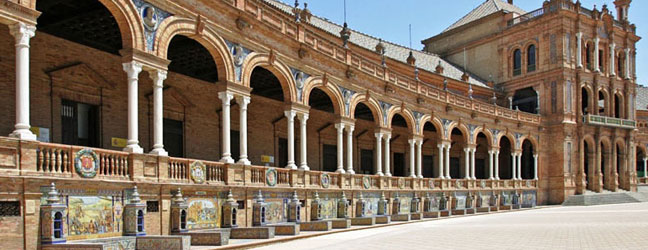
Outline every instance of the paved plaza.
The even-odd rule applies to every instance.
[[[645,249],[644,240],[648,232],[648,202],[627,204],[580,207],[555,207],[507,213],[501,213],[445,219],[326,235],[262,247],[257,249],[269,250],[274,249],[390,249],[394,250],[417,249],[580,249]]]

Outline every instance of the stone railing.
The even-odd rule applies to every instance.
[[[525,22],[540,16],[544,15],[544,9],[542,8],[535,10],[519,16],[512,19],[507,22],[507,24],[509,27],[520,23]]]
[[[0,148],[15,147],[15,150],[0,150],[0,162],[7,162],[7,159],[24,159],[14,166],[3,165],[3,169],[14,168],[13,175],[81,179],[95,179],[134,182],[192,184],[214,186],[240,186],[290,188],[301,188],[367,190],[473,190],[514,189],[536,189],[537,180],[480,180],[421,178],[350,174],[315,171],[305,171],[259,166],[249,166],[191,159],[127,153],[127,152],[48,143],[19,141],[12,138],[0,137]],[[82,176],[74,166],[81,155],[95,157],[99,163],[93,176]],[[5,172],[5,176],[13,174]]]
[[[604,116],[594,115],[586,115],[582,117],[585,124],[594,125],[613,127],[629,129],[633,129],[637,127],[637,122],[633,120],[622,119],[618,118]]]
[[[262,1],[244,0],[241,4],[234,1],[226,1],[234,7],[243,6],[242,10],[260,22],[267,24],[273,31],[284,35],[288,38],[296,40],[311,49],[336,61],[348,65],[349,70],[362,72],[374,77],[381,82],[396,86],[403,90],[423,96],[439,102],[458,106],[476,112],[527,123],[540,124],[541,120],[539,115],[512,110],[495,105],[442,90],[441,82],[437,85],[426,83],[414,78],[411,74],[399,72],[385,67],[379,62],[368,58],[357,52],[341,46],[341,42],[334,42],[320,34],[325,31],[318,29],[306,29],[298,27],[292,18],[283,18],[279,12],[291,15],[277,8],[278,12],[267,9],[262,10]]]

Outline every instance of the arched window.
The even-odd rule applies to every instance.
[[[182,210],[181,213],[180,219],[181,223],[181,229],[186,229],[186,224],[187,220],[186,215],[187,215],[186,210]]]
[[[516,49],[513,54],[513,75],[516,76],[521,74],[521,53],[520,49]]]
[[[63,226],[62,213],[60,212],[56,212],[54,216],[54,238],[62,238],[63,234]]]
[[[620,52],[617,57],[617,74],[620,78],[624,78],[626,76],[624,75],[625,71],[624,70],[625,58],[622,52]]]
[[[137,213],[137,232],[143,232],[144,230],[144,214],[142,210],[139,210]]]
[[[532,44],[532,45],[529,46],[527,50],[527,72],[532,72],[536,70],[536,46]]]

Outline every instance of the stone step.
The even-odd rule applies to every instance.
[[[648,193],[638,193],[634,192],[620,191],[620,192],[588,193],[581,195],[574,195],[570,196],[567,200],[563,202],[562,206],[588,206],[593,205],[616,204],[629,203],[644,202],[648,202]]]

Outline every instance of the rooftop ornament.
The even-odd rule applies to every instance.
[[[344,48],[348,48],[348,41],[350,38],[351,32],[348,27],[348,25],[346,21],[346,0],[344,2],[344,21],[343,28],[340,32],[340,37],[342,38],[343,42],[343,46]]]

